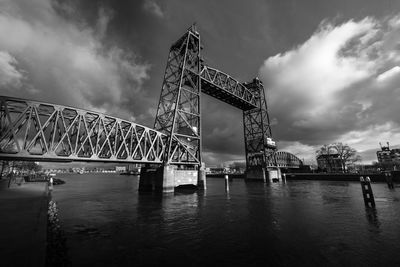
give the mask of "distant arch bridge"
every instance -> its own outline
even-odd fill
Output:
[[[277,167],[286,168],[299,168],[303,165],[303,161],[301,160],[296,156],[291,153],[284,151],[276,151],[274,154],[274,156],[276,160],[276,165]]]

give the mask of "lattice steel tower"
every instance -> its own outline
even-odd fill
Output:
[[[276,175],[279,179],[279,168],[302,164],[300,160],[289,153],[276,153],[276,147],[272,137],[265,93],[262,82],[256,78],[251,83],[242,83],[226,73],[206,65],[200,58],[201,47],[200,36],[193,25],[170,49],[155,121],[154,129],[121,119],[96,112],[53,104],[4,96],[0,96],[0,160],[65,161],[139,163],[148,165],[141,169],[140,188],[159,189],[165,192],[172,192],[176,186],[192,184],[205,189],[205,170],[202,163],[201,114],[201,93],[207,94],[243,111],[244,134],[247,166],[246,179],[265,179],[267,170],[271,179],[272,169],[277,169]]]
[[[271,167],[276,167],[276,161],[273,156],[276,148],[272,138],[265,94],[262,82],[256,78],[250,83],[242,83],[225,73],[205,65],[200,58],[201,45],[200,36],[193,25],[180,39],[171,46],[169,54],[155,122],[155,129],[169,136],[165,149],[164,158],[164,164],[201,166],[201,117],[200,104],[202,92],[243,110],[247,173],[257,179],[264,177],[266,168]]]
[[[245,141],[246,163],[246,169],[247,173],[261,169],[265,169],[269,167],[276,167],[276,160],[275,155],[276,147],[275,143],[272,139],[272,132],[268,112],[265,91],[262,83],[257,77],[250,83],[246,83],[245,86],[251,90],[256,96],[258,107],[243,112],[244,137]]]
[[[200,35],[196,31],[194,25],[180,39],[171,46],[170,50],[157,112],[154,128],[168,135],[169,137],[166,147],[164,162],[178,164],[188,164],[201,165],[201,125],[200,102],[201,85],[200,76],[201,65],[200,58]]]

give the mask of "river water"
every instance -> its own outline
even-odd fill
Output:
[[[157,266],[166,264],[192,266],[381,266],[400,266],[400,187],[390,191],[384,183],[372,185],[376,202],[376,209],[365,208],[359,182],[303,181],[289,181],[285,184],[246,183],[241,178],[230,182],[230,192],[225,194],[223,178],[208,178],[206,192],[180,192],[167,196],[149,193],[138,194],[138,177],[113,174],[95,174],[73,175],[58,175],[67,183],[54,187],[52,197],[58,204],[60,221],[67,238],[67,254],[72,266]]]

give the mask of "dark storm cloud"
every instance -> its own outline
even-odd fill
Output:
[[[203,132],[202,132],[204,151],[224,154],[241,155],[244,159],[244,143],[242,119],[242,111],[232,107],[227,104],[217,100],[211,99],[211,97],[204,95],[202,109],[204,111],[202,115],[203,119]]]
[[[6,85],[2,86],[2,91],[11,95],[31,98],[106,112],[128,119],[133,119],[136,115],[132,110],[121,108],[126,101],[126,96],[131,92],[136,92],[136,99],[130,104],[143,103],[143,94],[138,93],[142,90],[142,84],[148,77],[149,65],[138,58],[134,51],[123,49],[116,45],[105,47],[101,41],[107,29],[107,24],[112,18],[112,12],[107,12],[100,8],[97,12],[97,23],[93,26],[86,24],[79,24],[75,21],[71,21],[60,15],[57,10],[64,10],[66,14],[72,14],[73,6],[59,6],[46,0],[22,1],[6,1],[1,4],[3,10],[0,14],[0,49],[4,55],[10,55],[8,67],[2,70],[19,69],[23,76],[23,83],[27,86],[20,86],[20,90],[15,90],[11,87]],[[17,78],[14,72],[13,80]],[[28,91],[29,86],[34,89]]]

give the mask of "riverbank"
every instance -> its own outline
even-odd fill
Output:
[[[241,178],[243,179],[245,178],[244,174],[208,174],[205,176],[208,178],[223,178],[226,176],[224,175],[228,175],[229,179]]]
[[[360,181],[360,176],[366,177],[370,177],[372,182],[386,182],[385,174],[364,174],[342,173],[284,173],[287,180],[305,180],[328,181]],[[244,174],[228,174],[229,179],[245,179]],[[393,178],[393,182],[400,183],[400,172],[392,172]],[[225,174],[207,174],[207,178],[224,178]]]
[[[0,180],[0,213],[2,217],[0,221],[0,257],[2,266],[45,266],[46,246],[47,217],[48,203],[48,190],[47,183],[40,182],[32,183],[23,183],[19,186],[14,184],[11,188],[7,188],[8,180]]]
[[[370,177],[371,182],[386,182],[385,174],[359,174],[339,173],[286,173],[286,180],[314,180],[337,181],[360,181],[360,176],[366,177]],[[396,172],[393,176],[393,182],[400,182],[400,177]]]

